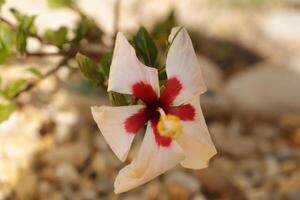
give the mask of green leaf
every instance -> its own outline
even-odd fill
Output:
[[[2,23],[1,25],[0,23],[0,63],[3,63],[10,57],[12,48],[14,47],[15,39],[15,31],[11,30],[11,28],[6,24]]]
[[[9,98],[13,98],[16,94],[24,88],[26,82],[27,81],[23,79],[19,79],[9,84],[8,88],[6,90],[6,94]]]
[[[60,48],[61,48],[63,44],[67,42],[67,28],[65,27],[60,27],[59,29],[55,30],[50,30],[46,31],[45,36],[46,40],[47,40],[52,44]]]
[[[13,113],[16,108],[16,107],[15,103],[12,102],[8,104],[3,105],[5,104],[0,104],[0,122],[2,122],[8,119],[12,113]]]
[[[103,75],[99,70],[99,68],[97,64],[95,63],[89,58],[79,53],[77,53],[76,56],[76,60],[79,66],[80,70],[85,77],[93,84],[97,86],[101,85],[103,86],[105,80]]]
[[[112,60],[112,56],[113,56],[112,52],[107,53],[103,54],[103,55],[101,59],[100,66],[101,64],[101,70],[106,77],[108,78],[110,70],[110,68]]]
[[[75,34],[74,41],[79,41],[85,37],[88,32],[88,20],[85,16],[81,16],[81,18],[77,25],[77,26],[74,30],[74,36]]]
[[[24,31],[27,35],[30,32],[34,32],[35,28],[34,25],[34,21],[36,17],[36,16],[31,15],[33,16],[26,15],[22,13],[16,9],[12,8],[11,11],[14,16],[18,22],[18,29],[20,29]]]
[[[5,2],[5,0],[0,0],[0,10],[2,6]]]
[[[157,58],[157,48],[153,40],[147,31],[144,27],[141,27],[137,33],[133,38],[133,44],[136,50],[137,55],[141,58],[142,58],[146,66],[147,65],[153,67],[155,67]]]
[[[108,91],[109,97],[109,99],[111,103],[115,106],[124,106],[128,105],[128,103],[124,95],[121,94],[116,92],[110,91],[109,93]]]
[[[0,64],[5,63],[9,57],[10,57],[11,53],[10,49],[7,48],[5,44],[0,37]]]
[[[25,53],[27,44],[26,34],[25,31],[21,30],[23,29],[18,29],[16,33],[16,46],[17,50],[21,53]]]
[[[48,0],[48,6],[53,9],[61,8],[66,7],[71,7],[74,3],[76,1],[72,0]]]
[[[42,77],[42,73],[37,69],[33,67],[31,67],[26,70],[32,73],[32,74],[38,77]]]
[[[84,38],[89,41],[94,42],[101,42],[102,37],[103,33],[102,31],[97,25],[94,20],[84,15],[81,15],[80,21],[78,23],[75,29],[74,30],[74,38],[73,40],[78,42],[82,39]]]
[[[151,33],[157,40],[163,43],[163,42],[167,40],[169,35],[172,28],[176,26],[177,22],[177,21],[174,10],[173,12],[172,10],[169,15],[164,19],[163,20],[158,22],[155,24],[153,29]]]
[[[12,45],[14,41],[13,32],[10,27],[6,24],[2,23],[0,23],[0,39],[4,42],[6,46],[12,46]]]

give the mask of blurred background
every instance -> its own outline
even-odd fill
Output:
[[[0,24],[8,24],[13,27],[17,22],[11,11],[11,7],[27,15],[36,15],[34,36],[27,38],[26,55],[13,55],[0,65],[0,75],[4,86],[15,80],[24,79],[32,86],[13,95],[16,108],[7,120],[0,123],[0,200],[94,200],[99,199],[156,200],[215,200],[219,199],[274,200],[300,200],[300,0],[294,0],[123,0],[119,1],[107,0],[76,0],[76,6],[63,6],[73,1],[19,0],[6,0],[2,7]],[[176,25],[184,25],[191,35],[208,88],[207,92],[201,96],[201,103],[210,132],[219,153],[212,159],[209,168],[202,170],[188,170],[179,166],[148,183],[129,192],[119,195],[113,194],[113,182],[119,170],[132,159],[138,148],[134,145],[128,161],[121,163],[107,145],[91,117],[90,105],[110,104],[105,90],[92,85],[82,76],[73,58],[77,51],[81,51],[98,62],[104,52],[111,51],[116,30],[124,32],[130,40],[142,24],[154,38],[159,50],[159,60],[164,63],[165,42],[172,27]],[[79,35],[83,29],[85,34],[75,46],[62,44],[55,36],[53,41],[53,30],[60,30],[67,39]],[[68,62],[59,64],[67,67],[55,68],[62,59],[58,52],[66,49],[70,52]],[[0,119],[7,115],[7,110],[0,106]],[[0,53],[0,61],[4,55]],[[78,30],[74,32],[66,30]],[[47,38],[45,43],[43,37]]]

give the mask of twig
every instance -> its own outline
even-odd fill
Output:
[[[48,77],[53,74],[61,68],[59,67],[61,67],[66,64],[70,57],[66,57],[64,58],[53,68],[41,76],[39,77],[40,78],[29,83],[21,90],[18,93],[17,92],[13,98],[16,98],[21,94],[30,90],[36,86],[44,79]]]
[[[2,17],[0,17],[0,22],[4,23],[11,27],[12,28],[16,28],[16,26],[7,20]]]
[[[51,56],[62,55],[62,52],[49,52],[51,53],[43,52],[31,52],[33,53],[26,52],[26,56],[33,56],[31,57],[40,56]]]
[[[16,25],[13,24],[7,20],[2,17],[0,17],[0,22],[4,23],[11,27],[12,29],[16,29],[17,28]],[[36,34],[32,33],[29,33],[29,36],[32,37],[36,38],[38,40],[42,43],[47,44],[49,44],[49,42],[45,40]]]

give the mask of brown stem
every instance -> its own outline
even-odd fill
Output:
[[[11,27],[12,28],[16,28],[16,26],[7,20],[2,17],[0,17],[0,22],[4,23]]]
[[[17,93],[15,95],[13,98],[16,98],[21,94],[30,90],[39,84],[41,80],[42,80],[48,77],[53,74],[61,68],[59,67],[61,67],[66,64],[69,59],[69,57],[66,57],[62,59],[55,67],[51,69],[47,72],[41,76],[37,80],[33,81],[32,81],[29,83],[21,90]]]
[[[49,53],[45,52],[34,52],[30,53],[28,52],[27,51],[26,56],[36,57],[41,56],[53,56],[62,55],[62,53],[60,52],[53,52]]]
[[[42,43],[46,44],[50,44],[49,42],[45,40],[41,37],[36,34],[32,33],[29,33],[29,36],[35,38],[41,42]],[[16,25],[13,24],[7,20],[2,17],[0,17],[0,22],[4,23],[11,27],[12,29],[16,29],[17,28]]]

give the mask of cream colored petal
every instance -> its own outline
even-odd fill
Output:
[[[178,29],[176,26],[171,32],[171,37],[175,37],[168,52],[166,64],[166,70],[168,78],[176,78],[181,82],[182,88],[179,94],[175,100],[173,104],[178,105],[188,102],[195,97],[206,91],[206,85],[202,76],[201,68],[200,68],[197,57],[194,50],[192,42],[185,28]],[[179,30],[178,34],[175,32]]]
[[[148,67],[141,63],[136,56],[135,50],[134,49],[127,40],[123,34],[119,32],[117,35],[116,42],[114,50],[112,62],[110,70],[108,86],[108,91],[113,91],[125,94],[132,94],[132,87],[135,83],[142,82],[146,84],[150,84],[155,92],[159,95],[158,71],[154,68]]]
[[[199,98],[196,98],[192,104],[194,106],[196,115],[195,116],[195,121],[182,121],[183,129],[183,133],[176,140],[181,147],[184,151],[185,155],[185,159],[180,163],[183,167],[195,169],[199,169],[207,167],[209,161],[217,152],[215,147],[209,134],[208,130],[199,102]]]
[[[133,141],[135,134],[127,132],[124,125],[125,120],[129,117],[141,110],[144,106],[140,105],[133,106],[125,106],[119,107],[99,106],[101,107],[93,106],[91,109],[93,117],[99,128],[106,141],[109,145],[113,151],[121,161],[124,161],[126,158],[130,149],[132,141]]]
[[[132,163],[128,165],[121,170],[116,178],[114,186],[115,186],[115,193],[120,193],[125,192],[143,184],[151,180],[160,175],[169,169],[175,166],[179,163],[184,159],[184,154],[182,150],[176,142],[174,141],[167,147],[158,146],[156,142],[152,127],[149,122],[148,124],[147,130],[137,157]]]

